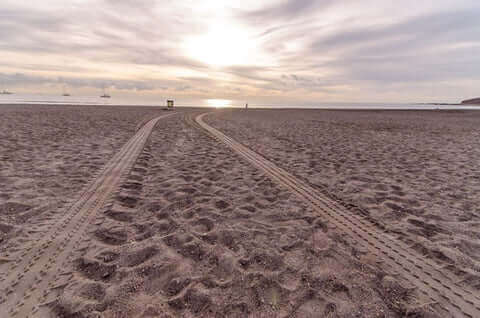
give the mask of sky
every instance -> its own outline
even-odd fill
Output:
[[[406,0],[400,1],[378,0],[249,0],[235,1],[213,0],[42,0],[0,0],[0,90],[7,89],[16,93],[60,94],[65,87],[73,95],[98,95],[104,86],[111,95],[152,99],[172,98],[182,101],[229,100],[272,105],[298,105],[333,102],[457,102],[463,99],[480,96],[480,0]]]

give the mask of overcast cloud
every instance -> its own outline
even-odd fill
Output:
[[[70,86],[70,91],[95,94],[104,86],[123,94],[156,96],[195,100],[218,98],[269,103],[310,103],[332,101],[389,101],[394,102],[455,101],[480,95],[480,0],[426,0],[422,1],[350,0],[324,0],[232,1],[210,0],[203,1],[109,0],[55,0],[49,1],[3,0],[0,9],[0,87],[21,92],[55,92],[65,85]]]

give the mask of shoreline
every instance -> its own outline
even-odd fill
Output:
[[[446,104],[415,104],[417,105],[405,106],[386,107],[374,106],[347,106],[349,107],[333,106],[303,107],[281,106],[255,106],[249,105],[248,110],[252,111],[257,110],[288,111],[296,110],[303,111],[311,110],[313,111],[317,110],[348,111],[446,111],[476,111],[480,110],[480,105]],[[167,106],[161,105],[124,105],[120,104],[116,105],[104,104],[44,104],[9,103],[3,104],[0,101],[0,107],[19,106],[35,106],[72,107],[98,107],[143,108],[163,110]],[[210,109],[213,111],[230,110],[244,110],[243,106],[216,107],[204,106],[188,106],[176,105],[174,107],[182,110],[195,109],[201,110]]]

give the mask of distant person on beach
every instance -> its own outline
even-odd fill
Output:
[[[245,108],[245,110],[248,110],[248,103],[246,103]]]

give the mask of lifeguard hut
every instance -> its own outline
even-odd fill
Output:
[[[167,110],[173,110],[174,108],[174,101],[172,100],[167,100]]]

